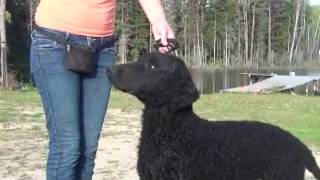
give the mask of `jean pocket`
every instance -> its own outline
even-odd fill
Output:
[[[60,71],[65,71],[65,68],[63,63],[66,53],[66,48],[60,45],[55,45],[55,43],[53,42],[48,43],[47,40],[41,40],[40,42],[38,38],[38,41],[32,41],[30,56],[31,55],[30,61],[31,59],[31,71],[33,72],[39,70],[52,73]]]
[[[111,55],[115,55],[116,49],[114,45],[111,46],[106,48],[105,48],[100,51],[103,53],[107,53]]]
[[[64,48],[64,45],[58,43],[58,42],[47,37],[36,30],[33,30],[32,34],[31,32],[31,37],[33,45],[36,49],[43,50],[59,49]]]

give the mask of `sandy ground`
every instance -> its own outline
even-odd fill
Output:
[[[136,160],[137,142],[139,137],[140,127],[140,111],[123,111],[119,109],[108,109],[107,120],[104,124],[97,156],[94,180],[138,180],[136,169]],[[0,124],[0,180],[45,180],[45,165],[47,154],[47,141],[45,125],[44,123],[39,123],[33,122],[31,123],[22,123],[17,124],[11,123],[4,123]],[[306,180],[315,180],[308,171],[306,174]],[[320,153],[315,153],[315,154],[320,165]]]

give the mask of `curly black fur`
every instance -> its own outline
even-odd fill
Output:
[[[153,53],[141,57],[137,62],[126,65],[117,65],[113,71],[109,71],[109,75],[116,88],[134,95],[144,103],[143,124],[138,155],[138,172],[141,180],[304,180],[305,167],[312,172],[316,178],[320,180],[320,171],[310,150],[300,141],[289,133],[275,126],[259,122],[238,121],[224,121],[210,122],[197,116],[192,109],[192,103],[198,99],[199,95],[182,60],[174,56]]]

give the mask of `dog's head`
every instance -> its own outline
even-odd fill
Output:
[[[154,107],[169,106],[170,108],[177,109],[192,105],[192,103],[198,99],[199,94],[183,61],[177,57],[159,53],[152,53],[141,56],[136,62],[128,64],[115,66],[114,68],[108,71],[108,75],[112,82],[114,87],[122,91],[127,92],[135,96],[140,100],[147,105],[154,106]]]

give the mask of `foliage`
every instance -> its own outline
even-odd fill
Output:
[[[11,1],[7,1],[7,5],[6,8],[8,12],[10,15],[11,23],[7,23],[6,27],[7,29],[7,36],[9,48],[12,53],[14,53],[16,49],[21,49],[28,48],[29,46],[29,33],[30,35],[29,26],[29,14],[28,1],[24,0],[9,0]]]
[[[183,6],[180,10],[184,17],[189,23],[186,25],[180,25],[184,22],[179,22],[175,21],[177,27],[182,27],[186,33],[183,37],[179,31],[177,37],[180,42],[188,42],[182,44],[182,49],[188,49],[179,53],[186,58],[198,59],[198,63],[202,58],[206,62],[216,59],[222,59],[231,64],[240,64],[246,66],[258,65],[262,66],[285,65],[289,65],[288,60],[288,46],[292,44],[292,36],[294,27],[296,7],[297,8],[296,0],[223,0],[210,0],[196,3],[190,0],[178,0],[175,2],[182,2]],[[306,41],[307,37],[306,29],[310,26],[309,25],[316,20],[310,18],[311,7],[308,4],[306,0],[300,8],[300,14],[298,24],[298,32],[299,36],[295,38],[295,43],[300,42],[295,47],[295,55],[301,54],[301,56],[296,56],[295,62],[291,65],[299,65],[305,63],[305,57],[309,55],[305,50],[310,43]],[[269,10],[271,11],[271,46],[272,62],[267,61],[269,54],[268,44]],[[187,54],[194,54],[194,49],[201,52],[201,56],[191,56]],[[200,29],[198,35],[195,28],[199,25]],[[201,47],[202,41],[206,46]],[[213,52],[217,54],[213,58]],[[269,9],[269,1],[271,5]],[[251,48],[253,52],[250,54]]]
[[[5,19],[7,23],[11,23],[12,22],[11,15],[8,11],[5,11]]]
[[[116,31],[116,35],[126,34],[129,40],[126,45],[130,53],[127,53],[128,59],[135,59],[139,54],[139,50],[143,48],[147,48],[149,44],[148,43],[150,38],[149,34],[149,24],[147,19],[138,2],[138,1],[122,0],[117,2],[117,8]]]
[[[298,21],[297,35],[293,41],[293,36],[295,20],[295,14],[297,7],[297,0],[201,0],[197,1],[191,0],[162,0],[168,20],[174,28],[175,33],[180,46],[177,53],[192,65],[222,64],[225,66],[252,66],[256,67],[267,66],[300,66],[306,64],[319,64],[320,58],[317,52],[320,47],[320,43],[316,40],[320,38],[320,33],[316,34],[317,24],[320,6],[315,6],[311,7],[308,3],[308,0],[302,0],[303,2],[299,9],[300,13]],[[124,46],[126,48],[125,55],[129,61],[135,59],[139,54],[141,49],[152,49],[153,40],[150,34],[150,25],[139,4],[138,1],[124,0],[117,0],[116,34],[119,36],[124,35],[128,38]],[[16,62],[21,63],[28,64],[28,49],[30,45],[30,33],[32,21],[30,13],[34,13],[39,0],[9,0],[6,9],[8,43],[9,47],[9,64],[11,68]],[[294,41],[294,59],[290,65],[288,58],[290,47]],[[22,51],[25,58],[16,59],[18,56]],[[269,18],[271,18],[271,23],[269,26]],[[269,45],[269,35],[271,43]],[[269,33],[269,27],[272,31]]]

